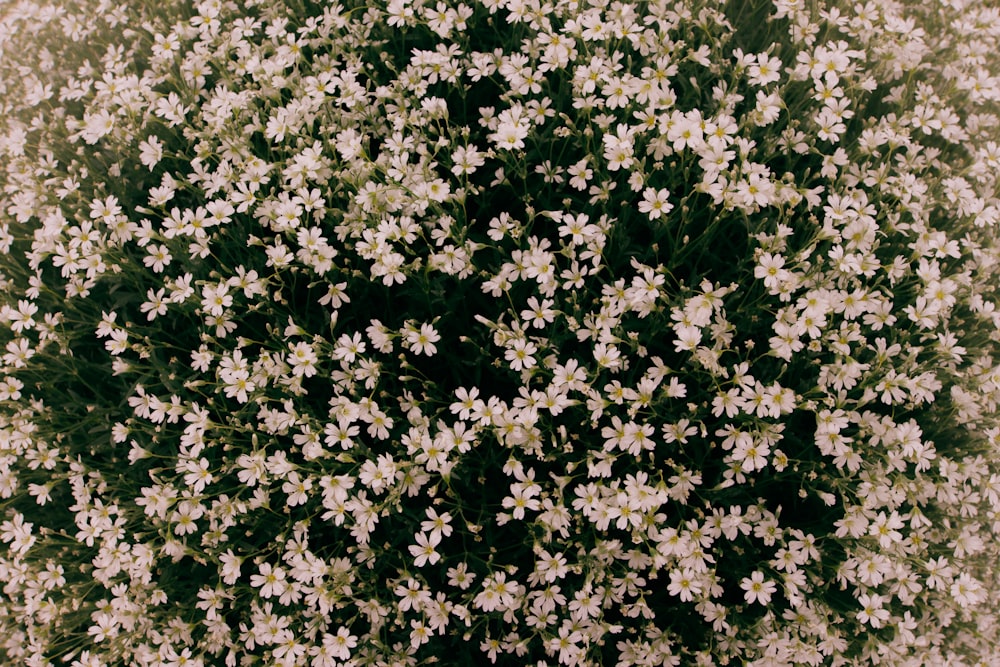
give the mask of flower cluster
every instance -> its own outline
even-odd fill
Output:
[[[1000,283],[1000,64],[982,55],[1000,52],[1000,11],[965,0],[855,3],[545,0],[267,0],[142,3],[16,1],[0,19],[0,499],[0,660],[32,666],[382,665],[993,665],[1000,626]]]

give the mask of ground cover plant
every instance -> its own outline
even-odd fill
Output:
[[[988,3],[953,0],[902,2],[510,0],[135,2],[37,0],[0,3],[0,663],[31,666],[396,665],[992,665],[1000,661],[1000,386],[997,229],[1000,218],[1000,11]]]

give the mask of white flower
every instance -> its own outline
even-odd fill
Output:
[[[156,136],[151,136],[139,143],[140,153],[140,162],[151,171],[153,170],[163,157],[163,145]]]
[[[21,398],[21,390],[24,386],[22,381],[14,377],[8,376],[4,376],[0,381],[0,401],[16,401]]]
[[[762,605],[767,605],[770,601],[773,594],[777,588],[776,582],[770,581],[765,581],[764,574],[759,571],[755,571],[748,577],[743,578],[739,584],[744,591],[744,599],[749,605],[758,602]]]
[[[0,540],[11,545],[11,550],[16,554],[23,554],[27,552],[37,539],[32,533],[33,523],[25,522],[23,514],[19,513],[15,513],[12,520],[6,520],[0,523]]]
[[[422,567],[427,564],[433,565],[439,561],[442,556],[434,549],[441,542],[442,536],[439,531],[431,531],[430,533],[420,532],[415,535],[416,544],[410,545],[408,549],[410,553],[414,558],[414,567]]]
[[[602,343],[595,344],[593,352],[593,357],[600,367],[604,368],[615,369],[620,367],[622,363],[620,350],[614,345]]]
[[[702,583],[700,579],[692,569],[688,568],[670,570],[669,577],[668,592],[672,595],[677,596],[683,602],[692,601],[696,595],[702,594]]]
[[[499,124],[495,132],[489,135],[489,139],[494,142],[498,149],[506,151],[523,149],[525,145],[524,139],[528,137],[531,126],[530,120],[523,113],[523,109],[519,104],[501,112],[498,118]]]
[[[250,375],[248,371],[244,369],[239,369],[235,370],[220,370],[220,379],[225,383],[224,392],[227,397],[236,399],[240,404],[248,402],[250,393],[256,389],[256,384],[250,379]]]
[[[987,599],[987,594],[981,582],[964,572],[959,574],[949,590],[954,599],[961,607],[965,608],[982,602]]]
[[[783,268],[785,261],[781,255],[766,252],[761,254],[754,271],[754,276],[758,279],[762,279],[766,288],[775,289],[781,283],[787,280],[790,276],[789,271]]]
[[[855,616],[860,622],[869,624],[874,628],[881,628],[891,616],[889,611],[883,608],[883,599],[880,595],[872,593],[873,594],[860,594],[857,599],[862,608]]]
[[[466,564],[463,561],[456,566],[448,569],[447,573],[449,585],[456,587],[462,590],[467,590],[471,585],[476,577],[475,573],[469,572]]]
[[[251,575],[250,580],[251,587],[260,589],[258,592],[262,598],[268,598],[281,595],[287,587],[285,570],[280,567],[273,566],[267,562],[263,562],[258,569],[258,574]]]
[[[359,355],[364,353],[366,349],[366,343],[363,341],[360,333],[354,333],[353,335],[343,334],[339,337],[331,356],[334,360],[342,360],[348,363],[353,363]]]
[[[657,190],[653,188],[646,188],[643,193],[643,201],[639,203],[638,207],[640,212],[646,213],[651,220],[656,220],[670,212],[673,208],[673,204],[668,201],[669,193],[668,189],[663,189]]]
[[[403,341],[404,347],[408,347],[413,350],[416,354],[424,354],[428,356],[433,356],[438,351],[434,343],[442,340],[439,334],[431,324],[425,323],[421,325],[419,330],[409,325],[405,327],[403,333],[404,337]]]
[[[533,343],[522,338],[517,338],[512,341],[510,345],[505,351],[505,358],[509,363],[511,369],[517,371],[534,367],[537,363],[533,355],[538,351],[536,346]]]
[[[102,138],[111,132],[115,125],[115,116],[106,109],[102,109],[93,114],[87,113],[84,118],[84,128],[81,135],[85,142],[91,145],[95,144]]]
[[[308,500],[309,492],[312,487],[312,480],[308,477],[302,478],[297,471],[293,471],[288,474],[287,480],[282,484],[282,491],[288,496],[287,503],[289,507],[292,507],[303,504]]]
[[[633,154],[633,130],[627,125],[619,123],[614,134],[604,134],[601,139],[604,146],[603,156],[608,162],[608,170],[613,171],[628,169],[635,162]]]
[[[453,530],[451,523],[452,517],[448,512],[439,513],[433,508],[428,508],[425,512],[428,519],[421,522],[421,530],[432,535],[436,534],[443,537],[446,537],[452,534]]]
[[[343,661],[350,660],[351,650],[358,646],[358,637],[354,635],[345,627],[340,627],[335,635],[325,634],[323,640],[323,645],[327,647],[333,657]]]
[[[461,146],[454,151],[451,156],[452,164],[451,172],[457,176],[474,173],[478,167],[483,166],[485,162],[484,154],[477,149],[475,145]]]
[[[704,143],[702,124],[703,119],[699,110],[695,109],[689,112],[683,113],[675,110],[671,114],[667,128],[666,137],[675,151],[681,151],[687,148],[698,151]]]
[[[765,53],[756,55],[756,63],[750,66],[748,70],[748,80],[751,85],[764,86],[780,79],[782,63],[780,59],[772,57]]]
[[[312,346],[304,342],[299,342],[290,346],[290,352],[286,354],[286,359],[291,366],[293,375],[297,377],[312,377],[317,373],[316,364],[318,357]]]
[[[165,298],[165,289],[161,288],[155,292],[151,288],[147,292],[147,301],[140,305],[140,311],[147,314],[147,321],[153,321],[158,315],[165,315],[167,311],[167,301]]]

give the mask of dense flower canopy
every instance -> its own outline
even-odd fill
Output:
[[[23,0],[0,4],[0,654],[9,665],[319,665],[990,665],[1000,661],[1000,310],[1000,61],[1000,10],[967,0],[899,2],[510,0],[109,2]]]

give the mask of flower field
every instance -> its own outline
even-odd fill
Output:
[[[1000,665],[1000,46],[1000,8],[973,0],[835,2],[831,0],[249,0],[233,1],[0,0],[0,664],[33,667],[690,666]]]

